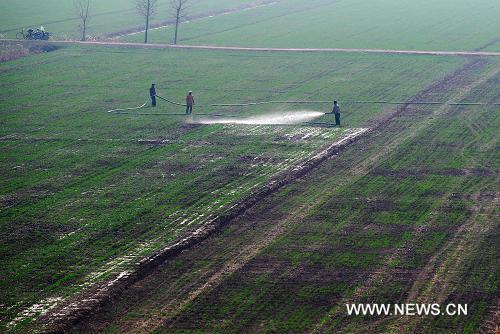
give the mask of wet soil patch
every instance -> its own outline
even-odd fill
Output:
[[[254,165],[259,165],[273,163],[278,163],[280,160],[280,158],[276,156],[270,156],[254,155],[256,156],[249,155],[245,155],[238,158],[238,162]]]
[[[162,146],[167,144],[171,142],[170,141],[166,139],[142,139],[137,141],[138,145],[139,144],[150,146]]]

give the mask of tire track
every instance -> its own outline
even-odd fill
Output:
[[[405,303],[434,303],[443,304],[451,293],[453,289],[450,288],[459,275],[467,268],[467,262],[470,261],[469,255],[479,252],[477,248],[480,241],[489,233],[498,228],[498,220],[492,225],[484,224],[480,217],[490,217],[489,221],[494,221],[495,211],[500,203],[500,193],[497,192],[492,200],[488,197],[482,199],[482,194],[476,194],[473,199],[476,204],[473,209],[473,215],[467,222],[460,226],[452,239],[445,245],[432,257],[428,263],[418,274],[410,291]],[[398,322],[405,321],[405,326],[409,325],[416,331],[423,318],[420,317],[410,318],[410,323],[400,318]],[[429,286],[422,289],[421,284],[428,281]]]

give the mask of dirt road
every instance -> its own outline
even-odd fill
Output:
[[[340,52],[347,53],[362,53],[385,54],[414,55],[456,56],[477,57],[500,57],[500,52],[472,51],[449,51],[427,50],[406,50],[384,49],[343,48],[273,48],[251,47],[227,46],[201,45],[180,45],[158,44],[149,44],[125,42],[107,41],[51,41],[47,42],[31,41],[23,41],[23,43],[44,43],[60,45],[87,45],[110,46],[115,46],[139,48],[164,49],[180,49],[234,51],[251,52],[302,52],[306,53],[315,52],[323,52],[336,53]],[[0,39],[0,41],[9,42],[20,42],[12,39]]]

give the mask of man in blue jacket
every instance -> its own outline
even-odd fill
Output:
[[[156,93],[155,84],[152,84],[152,85],[150,89],[150,94],[152,105],[152,107],[156,107]]]
[[[332,112],[335,116],[335,124],[338,126],[340,126],[340,108],[337,101],[334,101],[333,109]]]

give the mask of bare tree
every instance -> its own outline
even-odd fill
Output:
[[[90,0],[73,0],[74,8],[76,16],[77,15],[81,22],[79,27],[82,35],[81,40],[84,41],[86,40],[86,35],[88,24],[88,22],[90,18],[90,14],[89,10],[90,6]]]
[[[177,44],[178,34],[178,29],[181,21],[186,15],[187,4],[189,0],[171,0],[171,6],[173,10],[173,17],[175,21],[175,28],[173,44]]]
[[[144,43],[148,43],[148,33],[150,21],[156,13],[157,9],[157,0],[136,0],[136,8],[138,12],[145,20],[145,36]]]

